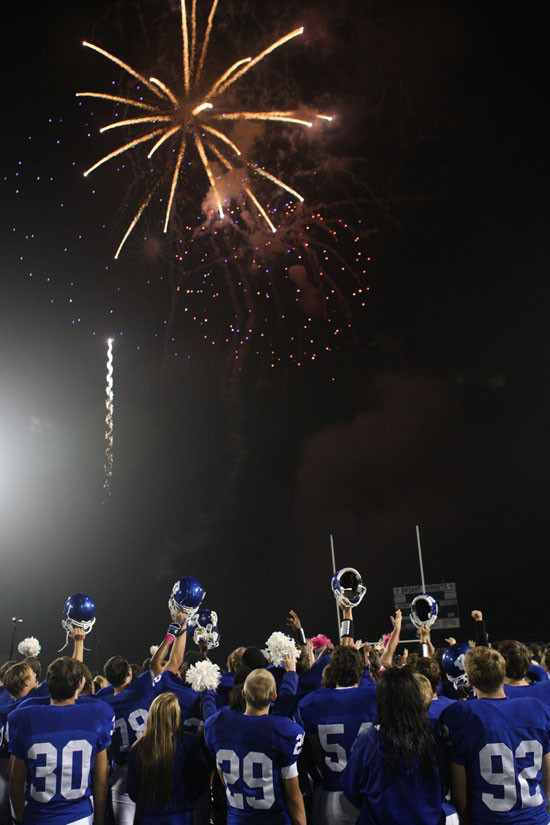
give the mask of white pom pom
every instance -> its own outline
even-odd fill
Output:
[[[291,638],[284,633],[276,631],[272,633],[266,642],[266,655],[268,659],[273,665],[278,666],[282,665],[284,656],[290,654],[297,659],[300,655],[300,652]]]
[[[209,661],[199,661],[187,670],[185,679],[192,689],[198,692],[205,690],[216,690],[221,680],[221,672],[219,666]]]
[[[158,645],[151,645],[149,651],[152,658],[156,653],[158,651],[159,647]]]
[[[32,656],[33,657],[37,657],[41,650],[41,646],[37,638],[31,636],[24,639],[18,644],[18,650],[20,654],[26,657]]]

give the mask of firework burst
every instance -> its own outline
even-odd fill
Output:
[[[103,133],[123,127],[136,127],[144,131],[102,157],[85,172],[85,177],[105,163],[143,144],[149,144],[148,160],[161,148],[173,153],[175,158],[172,170],[163,225],[164,232],[168,232],[184,162],[188,156],[193,156],[200,163],[213,195],[219,220],[225,217],[224,207],[212,163],[219,164],[228,174],[238,169],[242,176],[242,189],[253,208],[274,234],[277,230],[266,209],[253,192],[250,178],[257,175],[284,191],[297,201],[303,202],[303,197],[285,182],[258,165],[243,160],[241,149],[227,133],[226,128],[237,122],[256,121],[291,124],[312,128],[315,119],[331,120],[330,116],[290,110],[256,111],[226,109],[223,100],[224,93],[272,52],[303,33],[303,27],[296,28],[273,42],[254,57],[247,57],[237,60],[212,83],[204,83],[204,69],[219,0],[213,0],[202,39],[198,36],[197,1],[192,0],[189,12],[187,0],[181,0],[182,62],[183,90],[175,90],[157,77],[148,78],[114,55],[98,46],[85,41],[84,45],[119,66],[148,90],[148,99],[94,92],[81,92],[76,96],[102,99],[127,106],[134,116],[118,119],[99,129]],[[118,255],[161,185],[158,181],[147,192],[129,225],[116,251],[115,259]]]

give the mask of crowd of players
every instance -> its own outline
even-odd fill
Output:
[[[57,825],[129,825],[133,823],[175,825],[351,825],[356,822],[377,825],[490,825],[501,824],[550,825],[547,804],[550,787],[550,652],[509,640],[491,647],[480,610],[472,612],[476,639],[468,644],[449,639],[447,649],[434,650],[427,626],[420,627],[420,651],[396,657],[401,631],[401,611],[392,616],[393,631],[374,646],[354,640],[353,603],[337,592],[343,613],[339,644],[334,647],[327,637],[307,638],[297,614],[291,610],[286,621],[295,641],[278,666],[270,665],[261,649],[251,646],[234,649],[215,689],[192,689],[187,676],[211,655],[208,635],[189,651],[188,617],[197,606],[172,600],[169,630],[154,655],[139,668],[117,654],[106,661],[103,676],[94,678],[84,663],[84,631],[76,619],[67,625],[73,640],[73,655],[61,657],[49,664],[44,682],[37,657],[6,663],[0,668],[0,825],[51,823]]]

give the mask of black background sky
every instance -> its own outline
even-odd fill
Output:
[[[108,172],[94,181],[95,197],[80,173],[100,155],[96,125],[90,130],[73,94],[117,75],[79,45],[87,37],[125,57],[140,55],[144,72],[154,67],[153,33],[145,47],[129,21],[136,4],[97,2],[30,2],[11,7],[5,21],[0,340],[0,550],[1,556],[0,647],[8,655],[12,614],[23,616],[22,635],[37,635],[49,660],[62,642],[60,611],[69,592],[86,591],[97,601],[98,624],[90,640],[92,665],[119,651],[140,662],[163,634],[169,588],[180,575],[196,575],[207,589],[207,604],[221,616],[222,654],[242,643],[263,643],[292,607],[301,613],[307,632],[335,634],[328,534],[334,534],[338,564],[358,567],[369,589],[356,617],[359,636],[372,639],[388,628],[393,586],[419,581],[414,525],[421,525],[427,581],[457,581],[463,639],[471,636],[470,609],[483,608],[494,638],[546,639],[549,370],[546,320],[548,299],[547,194],[547,35],[543,5],[412,0],[232,4],[223,37],[250,35],[251,53],[269,41],[269,33],[306,23],[306,37],[271,64],[305,101],[320,102],[337,117],[325,136],[327,157],[353,168],[347,205],[368,229],[367,307],[354,319],[355,337],[308,366],[270,369],[264,355],[243,358],[241,372],[229,369],[223,343],[210,350],[185,324],[177,329],[191,358],[172,358],[155,336],[165,297],[144,300],[132,257],[115,267],[111,259],[120,224],[110,230],[125,192]],[[105,339],[115,330],[115,424],[113,496],[102,506]],[[158,0],[137,4],[151,31],[167,24],[169,5]],[[122,290],[111,322],[109,300],[119,284]],[[286,179],[297,173],[294,157]]]

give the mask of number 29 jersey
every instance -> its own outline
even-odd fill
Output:
[[[25,761],[28,769],[25,797],[27,801],[24,818],[25,825],[33,825],[38,822],[65,825],[90,815],[92,811],[91,796],[91,774],[96,754],[106,748],[110,743],[114,719],[111,709],[103,702],[76,705],[34,705],[14,710],[9,717],[9,750],[16,757]]]
[[[468,702],[456,702],[444,710],[440,718],[442,735],[448,741],[450,760],[466,768],[468,788],[468,804],[473,825],[509,825],[547,825],[549,818],[546,812],[546,802],[542,788],[542,757],[550,751],[550,716],[546,708],[536,699],[526,697],[521,699],[478,699]]]
[[[258,823],[262,825],[290,825],[291,821],[284,799],[282,780],[298,776],[296,763],[303,745],[304,733],[301,727],[287,718],[273,715],[248,715],[223,708],[205,721],[206,744],[210,752],[215,756],[217,767],[223,774],[228,804],[227,825],[238,825]]]

